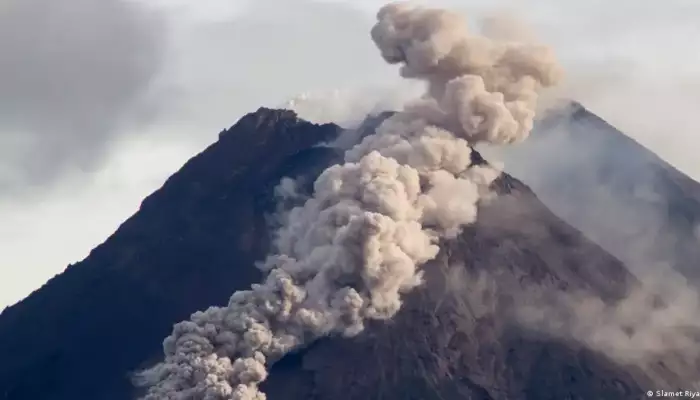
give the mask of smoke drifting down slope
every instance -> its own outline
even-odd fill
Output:
[[[500,171],[484,166],[471,166],[471,147],[478,142],[501,144],[524,140],[532,127],[539,90],[556,84],[561,72],[550,50],[543,46],[495,41],[469,33],[461,16],[448,11],[413,7],[399,2],[382,7],[371,35],[386,62],[400,64],[402,77],[427,81],[428,93],[382,124],[379,129],[345,154],[345,164],[326,169],[314,184],[314,196],[289,212],[277,233],[274,252],[260,266],[268,273],[265,281],[248,290],[234,293],[227,307],[212,307],[175,326],[172,334],[164,340],[165,361],[138,375],[137,383],[149,389],[144,399],[265,399],[258,386],[266,378],[268,367],[286,354],[328,334],[355,335],[362,331],[366,321],[389,319],[400,310],[403,294],[422,284],[421,266],[439,253],[438,239],[458,234],[462,226],[476,221],[478,203]]]

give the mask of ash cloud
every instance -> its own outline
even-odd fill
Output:
[[[118,133],[120,125],[127,122],[162,62],[161,45],[165,28],[163,19],[141,5],[128,0],[74,0],[67,2],[47,0],[8,0],[0,4],[0,159],[0,191],[14,190],[49,183],[69,169],[92,169],[99,163],[106,149]]]
[[[536,284],[523,284],[517,274],[503,273],[504,266],[496,264],[475,273],[466,273],[463,265],[450,270],[449,286],[444,292],[467,304],[473,315],[482,310],[504,323],[567,344],[574,348],[584,347],[602,355],[622,366],[631,373],[640,373],[640,379],[657,383],[670,382],[687,384],[694,381],[700,368],[700,298],[697,287],[668,265],[645,266],[643,273],[637,273],[638,279],[633,278],[621,280],[609,271],[600,270],[594,258],[582,259],[583,263],[574,268],[584,274],[598,270],[598,279],[612,280],[613,291],[585,286],[595,281],[579,281],[573,285],[560,285],[549,280]],[[523,199],[510,199],[506,196],[498,199],[499,203],[506,199],[508,204],[488,211],[483,208],[481,215],[492,217],[480,220],[480,229],[503,229],[518,220],[518,232],[525,233],[530,244],[529,250],[546,259],[559,251],[569,254],[567,249],[559,249],[550,231],[543,229],[544,225],[528,223],[518,214],[530,212]],[[569,269],[567,257],[553,262],[552,278],[557,276],[558,263]]]
[[[648,278],[640,285],[636,286],[621,300],[614,302],[606,302],[586,292],[568,292],[554,291],[547,293],[530,290],[516,295],[518,305],[514,311],[515,321],[527,329],[550,337],[567,340],[573,340],[586,347],[605,356],[632,371],[640,371],[654,382],[684,382],[691,389],[700,389],[697,383],[693,384],[700,366],[700,298],[696,289],[688,285],[683,278],[671,270],[663,270],[663,277]]]
[[[474,320],[487,315],[505,325],[514,325],[521,329],[552,339],[565,342],[575,348],[580,346],[605,356],[641,379],[659,384],[665,382],[671,387],[680,382],[691,385],[687,389],[698,389],[697,383],[693,386],[700,363],[700,302],[698,292],[673,271],[665,270],[655,279],[647,279],[639,285],[634,285],[626,295],[616,300],[606,300],[585,290],[564,290],[549,286],[530,285],[524,286],[500,275],[497,265],[491,270],[468,271],[463,265],[454,265],[446,271],[444,294],[438,305],[447,300],[456,306],[457,317],[464,319],[468,326],[473,326]]]
[[[352,336],[362,332],[366,321],[391,319],[400,309],[403,295],[422,284],[422,265],[439,254],[438,239],[453,236],[477,218],[477,204],[487,192],[486,187],[500,172],[487,166],[471,166],[471,146],[482,141],[501,145],[526,139],[532,124],[539,91],[556,83],[561,73],[550,50],[540,45],[495,41],[470,33],[461,17],[449,11],[416,7],[405,3],[393,3],[381,8],[370,34],[385,61],[400,65],[401,76],[426,82],[428,91],[380,126],[377,131],[345,153],[345,163],[328,168],[315,182],[313,196],[284,216],[284,225],[278,230],[273,253],[260,265],[268,277],[248,290],[234,293],[226,307],[212,307],[175,326],[172,334],[164,342],[165,361],[139,374],[136,382],[148,389],[145,399],[180,398],[211,399],[265,399],[258,387],[273,362],[323,336],[333,334]]]
[[[656,361],[674,356],[693,365],[699,356],[698,343],[700,336],[700,305],[697,291],[678,280],[665,278],[656,282],[648,282],[634,289],[622,301],[607,304],[599,298],[582,293],[551,293],[546,301],[531,293],[526,296],[530,301],[517,310],[518,320],[529,328],[555,336],[575,339],[592,349],[600,352],[625,365],[650,366]],[[672,290],[664,286],[672,282]]]

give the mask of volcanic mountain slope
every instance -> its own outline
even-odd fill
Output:
[[[294,112],[261,108],[220,134],[218,141],[188,162],[157,191],[144,200],[138,212],[84,260],[73,265],[18,304],[5,310],[0,316],[0,398],[8,400],[110,400],[134,398],[130,373],[162,358],[161,342],[175,323],[210,305],[225,304],[233,291],[245,289],[262,278],[253,263],[263,258],[270,247],[269,215],[277,206],[274,188],[285,175],[309,184],[325,168],[341,159],[338,150],[316,144],[336,138],[341,130],[333,124],[315,125],[297,118]],[[637,284],[621,263],[550,212],[524,184],[504,174],[493,185],[500,196],[482,206],[479,221],[454,240],[444,243],[441,255],[427,266],[427,285],[408,296],[404,307],[392,322],[374,323],[355,339],[327,338],[276,363],[263,387],[270,399],[633,399],[660,383],[637,367],[621,367],[603,355],[568,340],[556,339],[522,328],[507,317],[520,289],[537,287],[539,291],[585,291],[610,303],[623,297]],[[688,382],[674,371],[664,370],[665,383],[679,387]],[[491,290],[482,290],[479,276],[489,276]],[[370,131],[382,118],[368,121],[363,130]],[[476,152],[475,161],[484,162]]]
[[[528,140],[520,145],[499,149],[495,152],[496,158],[504,161],[507,170],[531,186],[544,203],[558,215],[620,259],[634,272],[647,273],[661,265],[671,265],[697,285],[700,281],[700,229],[700,185],[641,145],[577,103],[570,103],[539,122]]]

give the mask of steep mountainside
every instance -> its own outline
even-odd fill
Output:
[[[673,266],[696,284],[700,283],[700,184],[676,169],[647,149],[577,103],[573,103],[540,121],[529,140],[518,146],[498,150],[497,157],[505,161],[506,169],[531,186],[544,203],[558,215],[620,259],[634,271],[645,272],[662,264]]]
[[[244,288],[261,277],[252,264],[266,253],[268,246],[265,212],[271,210],[272,190],[284,173],[326,161],[310,147],[318,141],[336,136],[338,127],[330,125],[316,126],[297,120],[293,113],[262,110],[241,119],[234,128],[221,133],[218,142],[188,162],[157,191],[145,199],[136,215],[129,219],[103,244],[94,249],[84,261],[72,265],[22,302],[5,310],[0,318],[0,399],[129,399],[130,386],[127,373],[158,354],[163,337],[170,332],[171,325],[197,309],[226,302],[234,288]]]
[[[266,214],[275,208],[273,189],[283,176],[300,177],[310,183],[321,170],[341,159],[336,149],[313,145],[336,137],[340,129],[333,125],[314,125],[299,119],[290,111],[261,109],[242,118],[234,127],[221,133],[218,141],[184,165],[163,187],[144,200],[139,211],[84,260],[71,266],[23,301],[0,314],[0,398],[8,400],[111,400],[133,398],[129,373],[162,357],[161,342],[175,323],[197,310],[226,302],[233,291],[246,288],[261,278],[253,263],[265,255],[270,244]],[[528,187],[506,174],[493,184],[500,197],[482,206],[480,220],[454,241],[446,242],[439,257],[427,267],[427,286],[409,295],[405,307],[393,321],[374,324],[355,339],[327,338],[277,363],[264,387],[270,399],[638,399],[644,391],[659,384],[637,368],[619,366],[604,356],[569,341],[545,337],[514,324],[507,316],[520,288],[537,286],[543,292],[584,290],[609,302],[622,298],[636,283],[621,263],[545,208]],[[476,286],[467,278],[485,273],[494,283],[490,302],[470,300]],[[681,386],[687,381],[671,372],[668,383]],[[371,130],[377,119],[363,128]]]

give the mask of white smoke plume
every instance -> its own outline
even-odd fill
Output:
[[[414,99],[425,91],[422,85],[414,84],[409,86],[405,81],[400,85],[373,87],[336,89],[329,91],[305,92],[285,102],[280,108],[294,110],[298,117],[308,121],[320,124],[327,123],[333,123],[347,129],[355,129],[365,120],[368,115],[375,115],[387,110],[401,110],[407,101]]]
[[[402,76],[427,82],[427,94],[381,125],[378,130],[346,153],[344,164],[327,168],[315,182],[313,197],[289,212],[277,235],[274,252],[261,265],[268,277],[248,290],[234,293],[227,307],[212,307],[175,326],[172,334],[164,340],[165,361],[140,374],[140,384],[148,388],[145,399],[266,399],[258,385],[266,379],[270,365],[286,354],[330,333],[351,336],[362,331],[367,321],[389,319],[400,310],[403,295],[422,283],[421,266],[439,253],[438,239],[456,235],[462,226],[476,221],[477,203],[500,172],[487,166],[471,166],[471,147],[478,142],[507,143],[523,140],[531,129],[539,90],[556,83],[561,72],[551,52],[543,46],[495,41],[469,33],[461,16],[448,11],[415,7],[406,3],[393,3],[381,8],[371,35],[386,62],[400,64]]]

